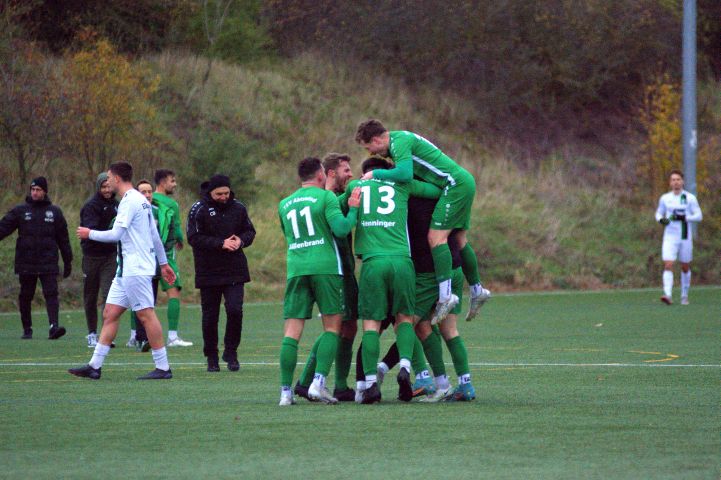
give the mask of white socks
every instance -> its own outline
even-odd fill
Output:
[[[669,270],[664,270],[663,275],[663,285],[664,295],[671,298],[672,294],[673,282],[673,272]]]
[[[439,389],[446,389],[450,387],[448,376],[444,374],[444,375],[437,376],[434,378],[436,386]]]
[[[476,297],[482,294],[483,289],[482,285],[479,283],[470,286],[470,292],[472,297]]]
[[[98,342],[95,347],[94,353],[89,363],[92,368],[97,369],[101,368],[104,362],[105,358],[109,352],[111,347],[108,345],[104,345]]]
[[[167,356],[167,352],[165,347],[161,347],[160,349],[152,349],[152,356],[155,363],[156,368],[160,370],[166,371],[170,370]]]
[[[688,297],[689,287],[690,289],[691,277],[691,272],[690,270],[687,272],[681,272],[681,296],[684,297]]]
[[[411,369],[411,364],[410,360],[405,358],[401,358],[399,364],[400,364],[400,368],[405,368],[409,373]]]
[[[178,338],[178,332],[174,330],[169,330],[168,333],[168,340],[169,342],[174,340]]]

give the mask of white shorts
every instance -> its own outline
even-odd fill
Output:
[[[107,295],[106,304],[116,305],[133,311],[137,311],[154,307],[154,296],[152,286],[152,276],[136,276],[120,277],[116,276],[113,280],[112,284]]]
[[[691,239],[682,240],[677,238],[664,238],[662,246],[662,261],[674,261],[678,260],[682,263],[690,263],[692,259],[693,248],[693,244]]]

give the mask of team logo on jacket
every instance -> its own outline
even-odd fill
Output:
[[[26,221],[30,221],[32,218],[32,213],[30,212],[25,212],[24,219]]]
[[[46,211],[45,214],[45,222],[54,222],[54,215],[52,211]]]

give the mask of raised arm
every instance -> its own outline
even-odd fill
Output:
[[[413,178],[413,161],[412,158],[406,159],[398,160],[395,167],[387,170],[379,169],[373,170],[372,177],[377,179],[393,181],[400,183],[409,183]]]
[[[357,221],[357,209],[360,199],[360,187],[354,189],[352,194],[348,201],[349,209],[347,216],[344,216],[341,210],[337,199],[333,194],[329,192],[329,196],[326,205],[325,215],[334,236],[341,238],[347,236],[355,226]]]

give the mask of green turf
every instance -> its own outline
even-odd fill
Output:
[[[64,370],[88,361],[91,351],[84,345],[84,322],[79,311],[61,315],[70,334],[57,342],[46,341],[45,315],[36,314],[34,340],[21,342],[18,315],[0,313],[0,457],[2,478],[385,478],[630,478],[719,478],[719,288],[696,288],[689,307],[661,305],[656,291],[495,296],[482,310],[482,320],[460,325],[469,353],[478,400],[462,404],[403,404],[395,400],[396,386],[392,376],[383,386],[384,403],[371,406],[310,404],[301,399],[296,407],[280,408],[277,357],[282,331],[280,304],[247,305],[239,372],[206,373],[202,354],[198,307],[183,306],[180,334],[196,346],[169,351],[175,379],[162,382],[136,382],[135,377],[153,368],[150,356],[125,349],[128,328],[126,323],[98,382],[71,377]],[[320,326],[314,320],[301,344],[300,357],[303,361]],[[385,334],[383,348],[391,341]],[[447,355],[449,374],[454,373]]]

